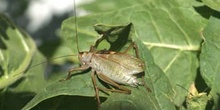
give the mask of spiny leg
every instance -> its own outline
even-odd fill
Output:
[[[124,87],[117,84],[116,82],[112,81],[112,80],[101,73],[97,73],[98,77],[103,81],[118,88],[119,89],[121,90],[106,89],[108,88],[103,89],[105,88],[100,88],[98,87],[99,90],[106,91],[116,92],[121,93],[130,94],[131,92],[132,91]]]
[[[107,77],[101,74],[102,75],[98,74],[97,74],[99,78],[100,76],[100,79],[106,79],[102,81],[105,81],[107,83],[117,87],[118,88],[122,90],[120,90],[106,89],[98,87],[96,81],[95,75],[96,73],[93,71],[91,76],[93,84],[95,91],[95,96],[97,101],[98,107],[99,110],[101,102],[99,96],[99,90],[106,92],[105,91],[117,92],[122,93],[129,94],[132,92],[128,89],[123,87],[112,81]]]
[[[96,81],[95,75],[96,73],[93,71],[91,76],[93,84],[95,91],[95,95],[98,105],[98,110],[100,108],[100,104],[101,104],[99,96],[99,90],[104,91],[118,92],[121,93],[129,94],[132,92],[130,90],[126,88],[119,85],[107,77],[102,74],[98,73],[100,74],[97,74],[100,79],[101,79],[107,83],[117,87],[118,88],[122,90],[120,90],[106,89],[98,87]]]
[[[71,74],[71,72],[76,71],[83,71],[89,68],[88,66],[79,66],[81,67],[71,68],[68,70],[68,74],[66,78],[65,79],[61,79],[60,81],[64,81],[69,80],[72,76],[72,75],[76,73]]]
[[[142,78],[143,85],[148,92],[151,92],[151,90],[147,85],[145,82],[144,77],[143,75]]]
[[[100,104],[99,91],[96,81],[95,76],[95,71],[92,71],[91,77],[92,79],[93,84],[95,91],[95,95],[97,102],[98,106],[98,110],[100,108]]]
[[[101,41],[105,39],[104,35],[102,34],[100,34],[98,40],[96,40],[94,48],[97,48]]]
[[[133,48],[135,51],[136,57],[139,58],[140,58],[138,51],[138,47],[137,46],[133,41],[129,46],[123,53],[127,53],[133,46]]]

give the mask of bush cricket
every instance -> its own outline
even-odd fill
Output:
[[[76,20],[76,16],[75,17],[75,25],[76,33],[75,38],[76,36],[76,46],[78,53],[78,59],[80,63],[80,66],[78,67],[73,68],[69,69],[67,77],[61,81],[69,80],[74,73],[71,72],[82,71],[84,71],[90,69],[92,70],[91,76],[93,84],[95,91],[95,96],[97,100],[98,105],[98,109],[100,107],[99,90],[104,91],[118,92],[120,93],[131,94],[131,90],[127,89],[127,88],[120,85],[118,84],[126,85],[134,87],[136,87],[140,85],[146,87],[149,92],[151,90],[145,85],[144,80],[141,82],[137,80],[137,76],[136,75],[144,72],[144,69],[145,65],[143,61],[139,59],[138,48],[134,42],[132,42],[128,48],[123,52],[118,52],[106,50],[96,50],[97,46],[98,46],[97,41],[100,43],[97,39],[95,46],[91,46],[89,51],[86,51],[82,52],[79,50],[78,43],[77,24]],[[108,84],[109,84],[117,88],[118,89],[113,89],[101,88],[97,86],[96,81],[96,76],[101,80]],[[135,51],[136,57],[127,53],[132,47]],[[75,1],[74,2],[74,13],[76,14]]]

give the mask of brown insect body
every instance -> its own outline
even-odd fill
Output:
[[[67,78],[63,80],[67,80],[71,78],[71,73],[75,71],[83,71],[88,69],[91,68],[92,72],[91,76],[95,91],[96,98],[98,103],[98,107],[100,107],[99,90],[104,91],[118,92],[121,93],[130,94],[132,91],[118,84],[128,85],[134,87],[136,87],[140,85],[146,86],[143,82],[139,82],[136,75],[144,71],[145,64],[142,60],[138,59],[139,57],[137,47],[135,43],[131,43],[131,45],[123,52],[117,52],[105,50],[101,50],[97,51],[96,52],[95,47],[91,46],[90,51],[86,52],[79,52],[78,57],[79,60],[81,65],[78,67],[72,68],[69,70]],[[99,79],[117,88],[118,89],[112,89],[102,88],[98,87],[96,82],[95,75],[97,75]],[[135,52],[137,57],[135,57],[129,54],[126,54],[128,50],[130,50],[132,46],[135,50]],[[77,50],[79,51],[78,47],[77,45]],[[149,87],[147,89],[150,91]]]
[[[88,68],[91,67],[93,71],[95,71],[97,75],[101,74],[105,75],[107,77],[117,83],[131,86],[135,87],[139,85],[143,85],[142,82],[139,82],[136,77],[135,74],[137,74],[143,72],[144,68],[144,62],[137,58],[131,55],[118,52],[108,51],[109,52],[101,53],[85,52],[81,52],[80,56],[79,54],[79,59],[81,62],[81,66],[84,66]],[[104,81],[106,81],[105,80],[99,77],[101,79]]]

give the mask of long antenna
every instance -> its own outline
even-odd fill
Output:
[[[31,69],[35,67],[44,63],[48,63],[46,62],[54,60],[65,57],[76,56],[78,54],[73,54],[75,55],[65,55],[57,57],[51,58],[42,62],[36,64],[30,67],[29,69]]]
[[[65,57],[76,56],[77,54],[72,55],[74,54],[70,55],[65,55],[52,58],[46,60],[42,62],[34,64],[34,65],[28,68],[28,70],[30,70],[40,65],[48,62],[49,61],[55,60],[61,58]],[[27,70],[24,70],[19,73],[12,76],[16,76],[26,71]]]
[[[76,45],[78,53],[79,53],[79,49],[78,38],[78,32],[77,28],[78,28],[76,14],[76,7],[75,0],[74,1],[74,18],[75,26],[76,34],[75,32],[76,40]]]

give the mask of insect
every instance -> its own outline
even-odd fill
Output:
[[[141,86],[145,85],[143,84],[145,83],[138,80],[136,75],[144,72],[145,65],[143,61],[139,59],[138,48],[134,42],[132,42],[128,48],[125,51],[121,52],[112,51],[106,50],[96,50],[98,44],[96,42],[95,46],[91,46],[89,51],[80,52],[78,45],[77,25],[76,21],[76,17],[75,16],[75,20],[76,26],[75,24],[76,33],[75,38],[76,36],[76,46],[78,53],[78,59],[80,63],[80,66],[78,67],[73,68],[69,69],[67,77],[61,81],[69,80],[74,73],[74,72],[79,71],[84,71],[90,69],[92,70],[91,76],[95,91],[95,96],[97,100],[98,106],[99,108],[100,106],[99,91],[107,91],[123,93],[127,94],[131,94],[131,90],[130,90],[123,86],[119,85],[120,84],[135,87],[142,85]],[[109,84],[117,88],[118,89],[113,89],[101,88],[97,86],[96,80],[96,76],[101,80],[108,84]],[[136,57],[127,53],[132,47],[135,51]],[[75,8],[75,4],[74,2],[74,6]],[[100,36],[103,37],[103,35]],[[99,40],[98,43],[100,42]]]

